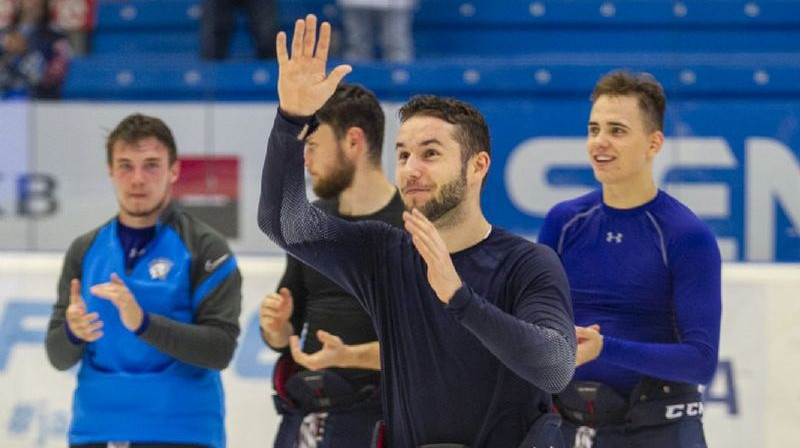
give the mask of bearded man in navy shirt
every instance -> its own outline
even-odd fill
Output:
[[[327,214],[307,202],[303,173],[303,143],[317,125],[314,115],[352,67],[341,65],[326,74],[326,62],[330,39],[330,24],[323,23],[317,43],[317,20],[312,14],[296,22],[290,55],[283,32],[277,38],[279,111],[270,134],[263,174],[258,220],[261,229],[289,253],[333,279],[360,301],[373,322],[380,343],[386,447],[413,448],[435,444],[476,448],[514,448],[521,445],[561,447],[557,415],[549,413],[549,394],[560,391],[570,382],[575,366],[575,336],[566,277],[554,251],[489,225],[480,208],[480,193],[490,165],[489,133],[484,118],[472,105],[452,99],[429,96],[413,97],[400,111],[401,124],[396,143],[396,181],[405,204],[404,231],[381,222],[347,222]]]

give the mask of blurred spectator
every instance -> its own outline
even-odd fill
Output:
[[[221,60],[227,58],[232,34],[235,28],[235,19],[237,10],[243,8],[247,10],[249,24],[257,59],[275,59],[275,37],[277,33],[277,0],[203,0],[203,13],[201,23],[201,55],[204,60]]]
[[[89,33],[94,26],[96,0],[51,0],[51,11],[53,14],[53,20],[57,25],[59,29],[63,30],[66,34],[72,47],[73,55],[80,56],[87,54],[89,51]]]
[[[12,23],[14,16],[16,0],[0,0],[0,30],[4,30]]]
[[[412,33],[413,11],[416,4],[416,0],[336,0],[342,11],[342,25],[344,33],[344,58],[354,61],[367,61],[375,58],[376,40],[376,35],[379,34],[379,44],[380,55],[383,60],[393,62],[408,62],[414,58],[414,50]]]
[[[0,94],[3,98],[16,97],[28,97],[40,99],[58,99],[71,55],[70,46],[64,34],[49,25],[49,0],[26,0],[19,3],[9,26],[0,33]]]

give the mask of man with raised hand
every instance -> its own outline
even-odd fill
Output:
[[[271,132],[264,167],[258,221],[262,230],[289,253],[333,279],[360,300],[374,324],[381,347],[386,445],[395,448],[413,448],[436,444],[476,448],[531,446],[561,446],[557,415],[549,414],[549,394],[564,388],[574,372],[575,341],[567,279],[553,251],[490,225],[480,209],[480,193],[490,165],[489,133],[483,116],[471,105],[454,99],[429,96],[414,97],[400,110],[401,127],[396,141],[396,181],[407,210],[403,215],[406,232],[378,222],[347,222],[331,217],[310,204],[306,198],[302,164],[304,142],[317,126],[316,114],[351,68],[340,65],[325,75],[331,27],[323,22],[317,43],[317,19],[312,14],[296,22],[290,56],[284,32],[277,37],[280,108]]]

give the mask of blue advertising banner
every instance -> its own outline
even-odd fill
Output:
[[[666,142],[655,163],[656,181],[660,187],[681,200],[710,225],[717,236],[725,259],[753,261],[800,261],[800,102],[771,99],[737,99],[676,100],[669,103],[665,126]],[[493,223],[535,239],[546,212],[557,202],[580,195],[598,186],[593,177],[585,147],[586,126],[591,105],[587,99],[518,100],[479,100],[474,102],[486,116],[492,132],[492,167],[483,198],[484,209]]]
[[[8,160],[31,160],[25,167],[15,163],[0,167],[0,250],[52,250],[63,252],[72,239],[116,212],[113,194],[107,193],[109,186],[102,153],[105,131],[134,109],[163,117],[172,126],[184,157],[237,157],[241,166],[238,183],[241,187],[236,234],[230,242],[238,253],[280,253],[279,249],[270,245],[255,223],[264,149],[277,104],[218,104],[209,109],[200,104],[149,103],[145,104],[31,104],[30,142],[2,148]],[[800,99],[778,99],[771,96],[695,96],[689,99],[674,95],[667,108],[666,141],[654,164],[656,181],[660,187],[681,200],[710,225],[717,237],[725,261],[800,262]],[[586,154],[585,136],[590,107],[588,94],[519,99],[510,97],[458,97],[472,102],[487,116],[492,136],[492,165],[483,196],[483,208],[493,224],[534,239],[548,210],[557,203],[597,188]],[[397,131],[396,103],[386,104],[387,126],[383,161],[388,175],[393,179],[395,135]],[[81,200],[91,194],[94,202]]]

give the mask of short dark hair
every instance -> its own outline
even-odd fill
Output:
[[[368,148],[368,158],[374,164],[380,166],[384,134],[385,118],[383,111],[377,98],[371,91],[357,84],[346,84],[342,83],[337,88],[332,97],[328,99],[316,115],[319,123],[330,125],[338,141],[345,137],[348,128],[357,127],[363,130]]]
[[[108,136],[106,141],[107,157],[107,163],[111,166],[113,159],[113,147],[118,141],[133,144],[145,138],[154,137],[166,146],[168,150],[169,165],[174,164],[177,160],[177,151],[173,135],[168,126],[159,118],[144,115],[139,113],[135,113],[130,115],[121,121],[111,132]]]
[[[401,107],[398,114],[402,123],[415,116],[425,116],[437,118],[454,125],[456,129],[454,138],[462,147],[461,157],[463,162],[482,151],[491,154],[489,129],[484,117],[477,109],[468,103],[453,98],[439,97],[432,95],[416,95]]]
[[[651,132],[656,130],[663,131],[663,124],[666,105],[666,99],[663,88],[653,75],[642,72],[634,73],[624,70],[619,70],[604,75],[595,86],[590,98],[593,103],[601,96],[635,96],[638,100],[639,106],[645,117],[645,124]]]

